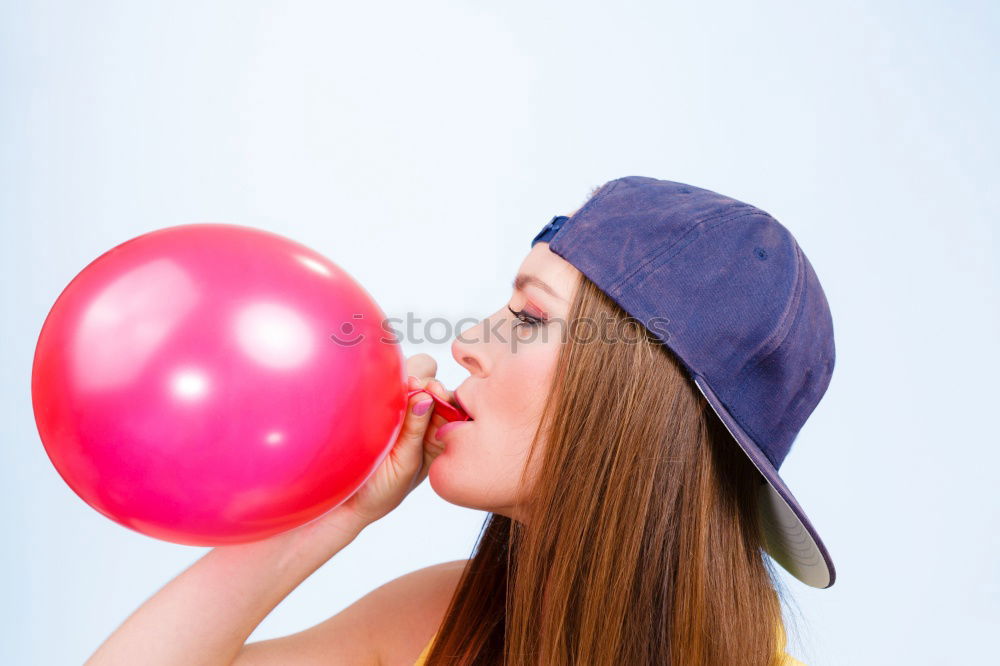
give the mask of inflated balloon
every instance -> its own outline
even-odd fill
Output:
[[[190,545],[218,545],[258,540],[304,524],[341,503],[362,485],[388,453],[401,427],[407,402],[406,375],[399,343],[383,326],[384,314],[363,288],[336,264],[305,246],[267,231],[229,224],[190,224],[161,229],[129,240],[93,260],[63,289],[44,322],[35,351],[31,388],[35,418],[44,448],[61,477],[89,505],[118,523],[152,537]]]

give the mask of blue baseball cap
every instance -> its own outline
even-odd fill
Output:
[[[629,176],[607,182],[572,216],[554,216],[530,243],[547,242],[550,250],[572,264],[673,352],[719,418],[762,475],[758,502],[767,553],[795,578],[812,587],[828,588],[835,582],[835,568],[825,544],[778,472],[800,429],[827,390],[836,358],[829,305],[815,272],[791,233],[769,214],[753,206],[706,189],[649,177]]]

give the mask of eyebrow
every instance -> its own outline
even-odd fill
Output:
[[[555,298],[565,301],[553,288],[536,276],[521,273],[517,275],[512,282],[512,288],[516,290],[523,290],[525,286],[532,285],[538,287]]]

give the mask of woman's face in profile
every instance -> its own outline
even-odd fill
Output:
[[[518,518],[526,495],[517,485],[548,394],[554,368],[565,337],[565,324],[580,275],[575,267],[549,250],[548,243],[540,242],[532,248],[520,265],[509,300],[477,325],[460,333],[452,343],[452,355],[471,375],[454,392],[473,419],[441,434],[444,449],[428,470],[428,479],[435,492],[450,503]]]

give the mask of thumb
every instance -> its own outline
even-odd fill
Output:
[[[394,457],[399,469],[408,471],[412,474],[411,487],[416,485],[421,478],[424,459],[423,443],[434,411],[434,399],[427,393],[425,380],[410,376],[408,381],[409,390],[424,389],[410,397],[401,430],[396,443],[390,453]]]
[[[421,483],[426,476],[432,463],[444,451],[444,444],[436,435],[438,428],[449,421],[443,416],[435,413],[423,437],[423,462],[421,471],[415,480],[415,485]],[[451,394],[437,379],[432,379],[427,382],[427,389],[447,402],[450,402]]]

